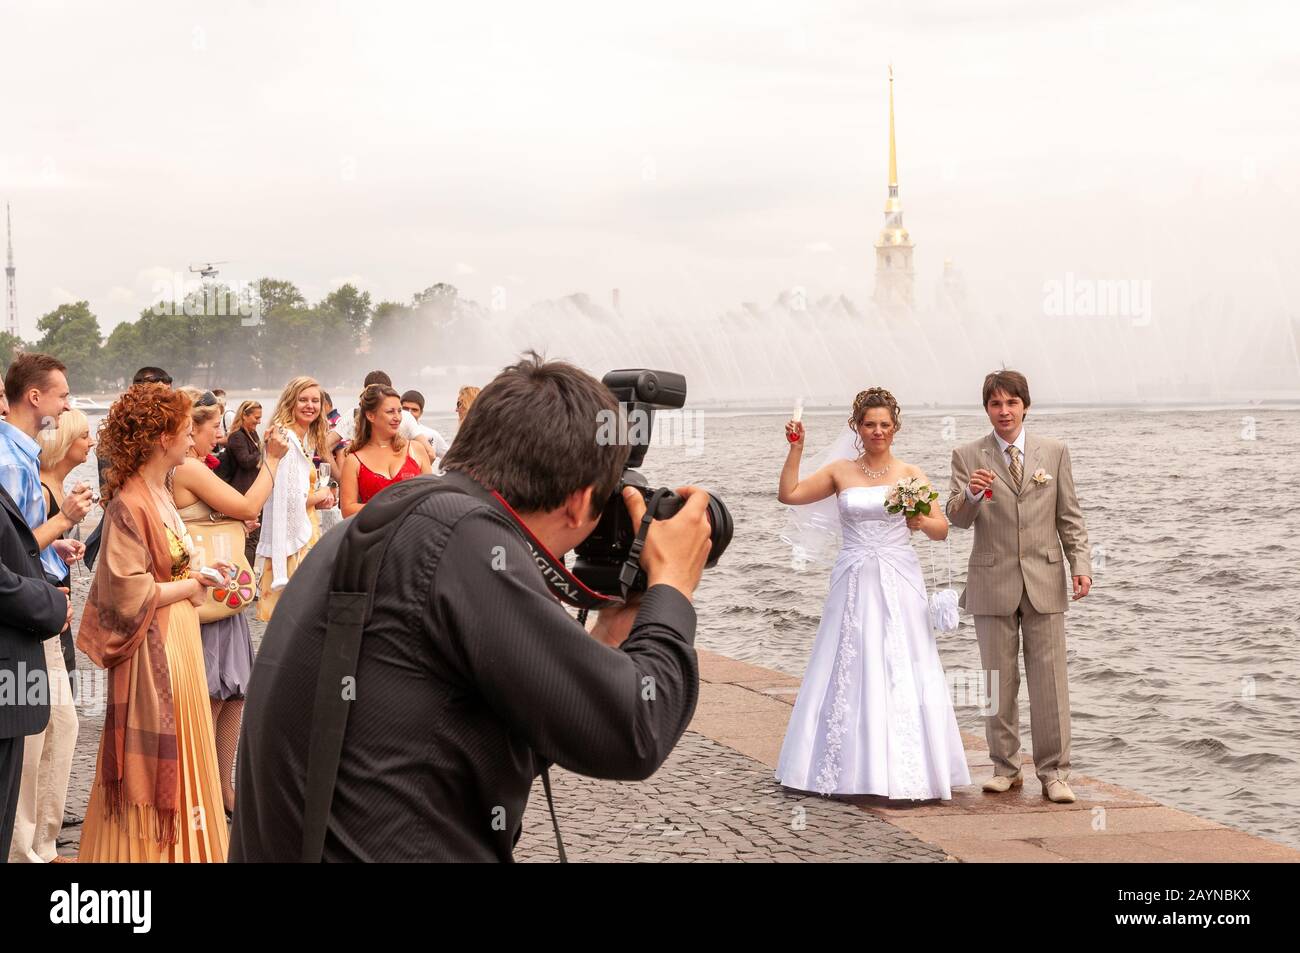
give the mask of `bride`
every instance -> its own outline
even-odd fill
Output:
[[[946,539],[949,525],[937,504],[929,514],[909,518],[885,511],[885,496],[899,480],[916,476],[928,483],[920,468],[894,458],[890,450],[901,425],[899,404],[885,388],[873,388],[858,393],[845,432],[815,463],[825,463],[800,480],[805,428],[793,419],[785,425],[790,450],[780,477],[778,500],[791,506],[792,534],[782,538],[795,546],[796,558],[829,562],[838,536],[843,540],[833,557],[827,601],[779,758],[775,778],[787,787],[826,794],[870,794],[896,799],[949,799],[952,787],[971,783],[963,747],[929,620],[925,581],[909,536],[918,529],[932,540]]]

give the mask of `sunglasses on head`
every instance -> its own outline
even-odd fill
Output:
[[[195,402],[195,406],[199,407],[214,406],[218,404],[218,398],[210,391],[205,391]]]

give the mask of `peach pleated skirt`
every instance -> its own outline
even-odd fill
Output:
[[[106,813],[102,786],[94,785],[83,825],[79,862],[226,862],[228,850],[228,829],[224,810],[197,610],[187,601],[172,603],[165,649],[170,675],[175,711],[178,754],[179,807],[177,822],[178,843],[163,845],[149,838],[131,836],[124,819],[115,819]]]

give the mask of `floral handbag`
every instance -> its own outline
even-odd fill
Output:
[[[204,552],[204,565],[214,560],[214,554],[220,552],[229,553],[225,557],[235,568],[234,579],[227,583],[209,588],[209,598],[199,607],[198,616],[201,624],[218,621],[240,612],[252,603],[255,591],[254,576],[245,554],[246,529],[242,522],[214,513],[207,519],[190,521],[186,524],[197,551]]]

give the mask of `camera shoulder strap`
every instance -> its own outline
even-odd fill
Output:
[[[327,604],[327,623],[314,699],[307,760],[301,858],[304,863],[318,863],[322,857],[349,711],[361,642],[373,608],[373,594],[383,556],[402,519],[430,493],[448,489],[435,480],[421,478],[402,481],[366,507],[341,530],[344,534],[334,562]]]

